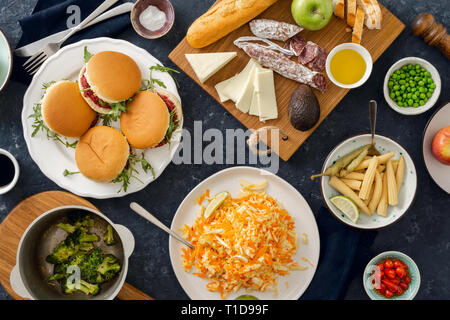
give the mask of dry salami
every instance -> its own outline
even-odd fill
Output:
[[[319,72],[313,71],[302,65],[296,62],[291,60],[283,54],[270,49],[257,43],[245,42],[238,42],[236,45],[242,49],[252,58],[256,60],[264,67],[269,68],[283,76],[298,82],[306,84],[323,92],[326,90],[327,85],[325,76]]]
[[[293,55],[299,56],[305,47],[307,43],[305,39],[302,37],[298,35],[296,35],[288,40],[289,45],[289,49],[295,54]]]
[[[249,24],[250,28],[253,34],[258,37],[273,40],[286,41],[294,36],[304,29],[296,25],[278,21],[266,19],[254,19]]]
[[[326,62],[327,57],[327,53],[325,49],[321,47],[318,47],[318,50],[316,58],[312,61],[307,64],[308,67],[315,71],[320,71],[324,70]]]

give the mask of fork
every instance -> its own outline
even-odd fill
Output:
[[[105,11],[119,0],[106,0],[98,7],[86,18],[77,26],[63,38],[59,42],[53,43],[49,43],[43,47],[43,48],[28,59],[23,65],[26,71],[29,75],[33,75],[39,68],[49,57],[53,55],[60,49],[62,44],[71,36],[75,33],[81,30],[87,24],[99,15]]]

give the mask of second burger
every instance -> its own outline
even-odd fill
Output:
[[[139,149],[144,149],[162,146],[170,141],[173,133],[178,127],[182,118],[181,102],[170,92],[160,88],[156,88],[152,90],[141,91],[135,95],[133,100],[127,105],[128,109],[127,113],[122,113],[120,119],[120,126],[130,145]]]

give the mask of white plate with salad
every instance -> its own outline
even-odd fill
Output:
[[[137,170],[126,185],[121,181],[117,182],[101,183],[89,179],[80,174],[70,174],[78,171],[74,157],[75,149],[69,146],[74,144],[77,140],[58,137],[62,140],[47,137],[45,130],[40,130],[34,133],[36,117],[29,117],[36,113],[36,107],[45,91],[46,84],[64,79],[76,81],[81,68],[85,65],[84,55],[86,50],[92,54],[103,51],[118,51],[128,55],[136,62],[142,72],[143,82],[152,77],[156,86],[164,86],[180,100],[176,83],[169,72],[163,67],[162,63],[145,50],[123,40],[102,37],[78,42],[64,47],[44,63],[34,77],[24,96],[22,115],[22,121],[24,136],[30,155],[43,173],[60,187],[80,196],[101,199],[119,197],[141,190],[161,175],[164,170],[171,161],[180,142],[183,124],[181,120],[169,143],[159,147],[136,152],[137,154],[143,153],[152,170],[144,171],[138,163],[135,168]],[[112,122],[111,127],[119,128],[119,122]],[[149,71],[152,66],[157,69]]]
[[[172,230],[184,235],[199,251],[199,256],[205,256],[192,262],[194,266],[187,272],[185,268],[187,247],[170,237],[169,244],[171,262],[178,280],[188,296],[192,299],[203,300],[218,300],[222,299],[233,300],[242,296],[268,300],[276,299],[293,300],[300,298],[311,282],[319,261],[320,245],[319,233],[314,215],[305,199],[294,187],[284,180],[268,171],[251,167],[233,167],[219,172],[204,180],[189,193],[178,208],[171,225]],[[207,217],[209,231],[201,232],[202,237],[193,237],[185,234],[186,226],[196,230],[202,225],[197,219],[202,206]],[[206,210],[216,197],[227,191],[227,197],[211,214]],[[273,205],[269,211],[264,211],[264,201],[258,201],[259,197],[264,197],[263,190]],[[285,274],[277,274],[272,267],[278,266],[282,269],[287,266],[299,266]],[[256,189],[246,196],[240,193],[244,185]],[[286,262],[277,253],[281,245],[285,254]],[[227,230],[223,232],[214,229],[220,225]],[[297,237],[297,244],[295,248],[284,242],[294,243]],[[286,234],[282,232],[288,225],[291,229]],[[276,286],[268,285],[276,278]],[[213,256],[216,249],[220,252],[219,256]],[[211,268],[209,274],[203,267]],[[265,291],[257,290],[265,287]],[[255,211],[255,206],[261,208]],[[187,254],[193,254],[195,249]],[[254,290],[248,291],[249,286]]]

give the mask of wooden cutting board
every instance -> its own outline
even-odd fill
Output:
[[[250,129],[256,129],[266,126],[276,126],[288,135],[288,140],[279,140],[279,156],[286,162],[349,91],[338,87],[328,80],[328,89],[324,93],[314,90],[320,104],[321,110],[320,120],[316,126],[308,131],[304,132],[294,129],[289,120],[287,110],[291,95],[299,84],[275,73],[275,81],[279,118],[262,123],[257,117],[242,113],[235,106],[233,102],[229,101],[221,103],[214,87],[217,83],[229,78],[242,70],[249,60],[248,56],[233,44],[234,40],[242,36],[248,36],[252,34],[247,23],[224,38],[202,49],[195,49],[189,46],[185,37],[170,54],[169,57],[173,62],[225,108],[244,125]],[[404,29],[405,25],[380,3],[383,18],[381,30],[368,30],[365,26],[361,43],[371,54],[375,62]],[[188,53],[225,52],[229,51],[237,52],[238,56],[203,84],[199,82],[194,72],[184,56]],[[345,21],[333,16],[330,22],[324,29],[313,32],[304,30],[299,34],[306,39],[316,43],[330,52],[336,45],[347,42],[351,42],[351,32],[345,31],[348,27]],[[290,7],[292,0],[280,0],[262,13],[259,17],[291,23],[295,23],[291,15]],[[203,114],[208,105],[196,105],[196,112]],[[368,105],[369,97],[367,101],[361,101],[362,106]]]
[[[0,282],[7,292],[15,299],[23,299],[12,290],[10,283],[10,273],[16,263],[16,256],[18,245],[22,236],[28,225],[44,212],[60,206],[69,205],[79,205],[88,207],[98,211],[98,209],[86,200],[70,193],[59,191],[49,191],[34,195],[20,202],[9,214],[0,225]],[[122,300],[153,300],[153,298],[142,292],[129,284],[125,283],[122,288],[117,297]]]

